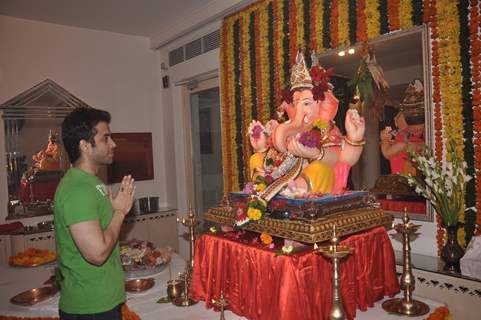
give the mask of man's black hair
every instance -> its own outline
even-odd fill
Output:
[[[80,141],[83,140],[88,141],[93,146],[95,146],[94,138],[97,133],[96,127],[99,122],[103,122],[110,123],[111,119],[109,112],[102,110],[93,108],[81,107],[76,109],[64,118],[62,125],[62,140],[70,161],[72,164],[76,162],[80,156]]]

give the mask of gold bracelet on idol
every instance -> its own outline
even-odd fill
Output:
[[[354,141],[350,140],[347,136],[344,136],[344,141],[348,144],[352,146],[362,146],[366,144],[366,140],[364,139],[363,139],[359,141]]]

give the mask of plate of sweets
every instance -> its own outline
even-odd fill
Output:
[[[127,279],[132,279],[155,275],[164,270],[167,266],[171,259],[172,249],[168,247],[164,248],[155,248],[153,243],[143,240],[138,240],[134,239],[122,243],[120,249],[121,262],[126,274]]]
[[[52,262],[56,260],[56,253],[52,251],[44,249],[28,248],[25,251],[17,253],[16,255],[9,257],[9,263],[11,266],[22,267],[34,267],[44,265]]]

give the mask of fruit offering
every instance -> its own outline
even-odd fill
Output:
[[[56,258],[56,253],[52,251],[33,248],[29,248],[24,251],[19,253],[14,256],[9,256],[9,264],[17,266],[25,266],[27,267],[31,266],[35,266],[45,264],[54,261]]]
[[[149,268],[153,268],[162,264],[169,262],[171,257],[171,248],[154,248],[154,246],[151,242],[133,239],[126,242],[121,245],[120,250],[122,265],[141,269]]]

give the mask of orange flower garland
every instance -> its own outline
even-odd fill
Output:
[[[366,15],[365,11],[366,7],[366,0],[358,0],[357,3],[356,11],[357,25],[356,35],[359,42],[363,42],[367,41],[367,32]]]
[[[294,1],[289,1],[289,65],[292,66],[295,62],[295,58],[298,50],[297,37],[297,25],[296,21],[295,21],[297,17],[296,12],[297,14],[296,2]]]
[[[400,25],[399,10],[400,0],[388,0],[387,2],[388,10],[389,30],[392,31],[398,30],[400,29]]]
[[[472,82],[472,99],[474,126],[474,135],[473,142],[474,148],[476,187],[476,206],[479,210],[481,206],[481,130],[481,52],[481,41],[480,37],[481,29],[481,18],[479,10],[479,1],[473,0],[471,2],[470,17],[470,30],[471,50]],[[477,224],[481,226],[481,215],[478,211],[477,220]]]

